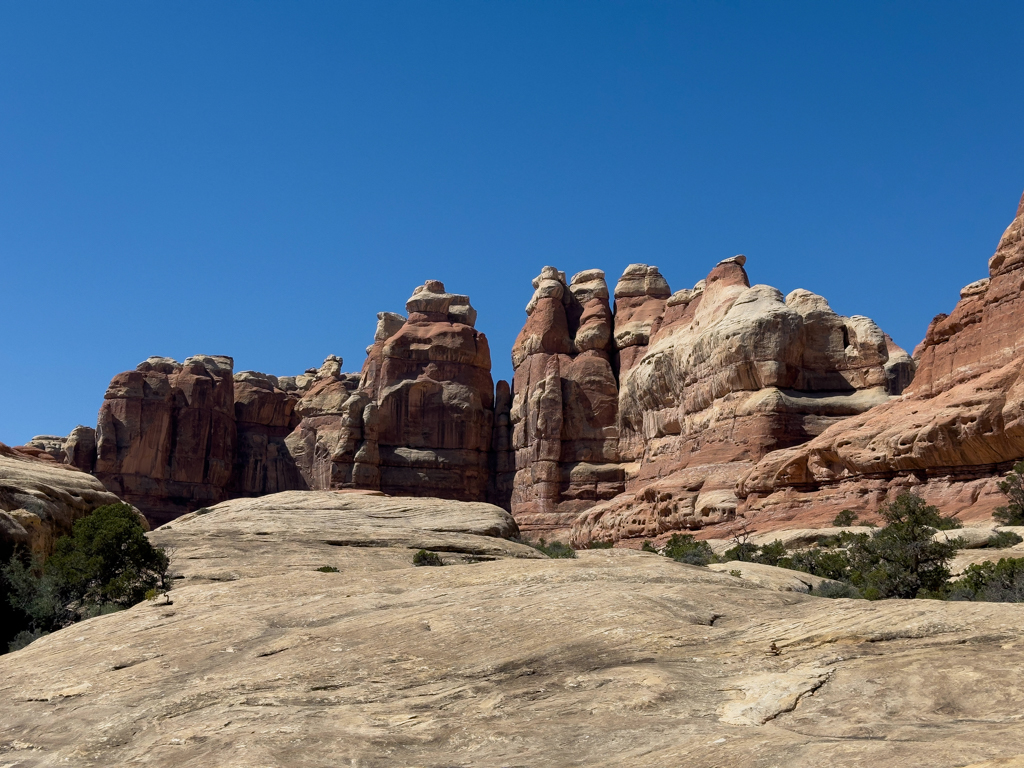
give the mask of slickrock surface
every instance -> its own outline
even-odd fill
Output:
[[[983,518],[1006,499],[996,490],[996,480],[1024,455],[1024,324],[1020,323],[1024,313],[1024,198],[989,264],[989,277],[965,287],[952,314],[935,317],[915,355],[920,363],[911,387],[900,398],[834,426],[803,446],[769,454],[743,479],[740,489],[748,515],[823,520],[841,509],[870,510],[909,487],[948,513],[959,512],[964,519]]]
[[[71,532],[73,522],[103,505],[117,503],[120,499],[108,491],[95,477],[73,468],[58,463],[48,456],[42,459],[0,443],[0,560],[7,560],[14,545],[22,545],[35,554],[44,556],[49,554],[56,539]]]
[[[183,575],[169,605],[149,603],[82,623],[0,658],[0,762],[13,767],[130,765],[303,766],[751,766],[922,766],[1006,765],[1024,755],[1024,729],[1020,728],[1024,642],[1017,605],[830,600],[758,587],[744,580],[645,553],[620,550],[584,551],[577,560],[503,558],[440,568],[412,568],[410,548],[419,536],[479,538],[501,515],[475,512],[467,525],[454,505],[417,513],[414,500],[380,517],[369,504],[399,501],[334,494],[350,508],[332,507],[317,493],[304,511],[297,494],[220,505],[210,513],[179,520],[151,535],[173,549],[172,567]],[[331,546],[354,530],[364,530],[382,546]],[[335,565],[340,573],[313,572],[321,564]]]

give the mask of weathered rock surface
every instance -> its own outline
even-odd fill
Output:
[[[509,558],[441,568],[411,568],[411,549],[429,536],[478,536],[488,525],[429,531],[430,514],[410,512],[411,528],[377,526],[380,547],[323,545],[374,524],[371,508],[302,511],[300,503],[257,506],[289,495],[220,505],[212,513],[174,522],[151,535],[173,549],[172,567],[181,574],[170,605],[149,603],[81,623],[0,659],[0,749],[5,763],[20,766],[198,765],[237,766],[384,765],[793,766],[895,765],[934,768],[1005,762],[1024,755],[1024,733],[1019,726],[1024,638],[1016,606],[999,604],[830,600],[775,590],[650,554],[620,550],[584,551],[577,560]],[[316,573],[319,565],[334,565],[340,573]]]
[[[989,263],[989,277],[965,287],[952,314],[935,317],[915,355],[920,362],[913,383],[901,397],[834,426],[804,445],[766,455],[743,480],[738,491],[744,497],[747,514],[806,519],[826,518],[840,509],[871,510],[909,487],[948,513],[958,512],[964,520],[984,517],[1005,500],[996,488],[996,480],[1024,455],[1024,325],[1019,321],[1024,314],[1024,199]]]
[[[294,460],[284,440],[297,425],[298,419],[294,411],[298,398],[294,392],[282,390],[276,377],[254,371],[244,371],[233,375],[236,437],[233,474],[226,494],[231,497],[256,496],[304,487]]]
[[[626,479],[626,492],[585,512],[574,521],[570,538],[579,545],[594,539],[654,538],[674,529],[698,529],[735,518],[737,504],[736,483],[754,463],[773,450],[806,442],[835,423],[887,402],[912,374],[913,362],[870,319],[861,316],[843,317],[833,312],[824,298],[800,289],[785,297],[773,287],[749,284],[742,255],[721,261],[695,288],[668,295],[661,276],[645,265],[629,266],[615,293],[627,302],[614,318],[615,337],[620,347],[618,406],[618,451]],[[632,356],[622,356],[627,341]]]
[[[841,586],[840,582],[799,571],[757,563],[733,561],[724,563],[712,563],[707,567],[713,571],[723,573],[767,589],[785,592],[796,592],[808,594],[820,589],[824,585]]]
[[[612,321],[608,290],[602,270],[589,270],[575,275],[567,286],[564,274],[549,266],[533,282],[535,292],[527,307],[527,321],[511,352],[515,369],[511,418],[516,473],[512,488],[512,508],[522,529],[537,534],[564,532],[581,511],[624,490],[622,469],[618,466],[617,388],[612,362]]]
[[[112,493],[140,507],[153,523],[171,519],[188,510],[210,505],[224,499],[234,464],[236,436],[232,358],[221,356],[194,356],[180,363],[168,358],[151,357],[134,370],[117,375],[108,387],[98,418],[96,434],[97,454],[94,473]]]
[[[109,492],[94,476],[57,462],[48,456],[42,459],[0,443],[0,561],[6,561],[15,546],[20,546],[39,556],[49,555],[57,538],[70,532],[74,521],[88,514],[98,507],[119,502],[120,498]]]
[[[490,353],[485,335],[474,329],[476,314],[467,296],[447,293],[442,282],[430,280],[416,289],[406,305],[408,318],[394,334],[385,328],[386,339],[375,341],[364,367],[360,388],[374,404],[376,450],[367,448],[366,464],[379,463],[379,489],[393,495],[433,496],[444,498],[481,501],[487,498],[489,462],[494,422],[494,386],[490,373]]]

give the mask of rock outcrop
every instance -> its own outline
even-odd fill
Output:
[[[298,399],[295,389],[284,390],[276,376],[250,371],[244,371],[233,375],[236,440],[233,474],[226,493],[232,498],[255,496],[303,488],[302,481],[285,441],[297,425],[298,420],[295,410]]]
[[[5,563],[16,546],[43,558],[50,553],[57,538],[71,532],[73,522],[103,505],[118,503],[122,500],[111,493],[93,476],[58,462],[48,455],[44,457],[0,444],[0,561]]]
[[[381,491],[393,495],[431,496],[468,501],[486,499],[494,419],[494,386],[490,372],[490,353],[486,337],[474,328],[477,313],[465,295],[447,293],[441,281],[429,280],[415,290],[406,305],[408,319],[392,334],[393,326],[378,329],[385,338],[374,342],[363,370],[360,388],[373,403]]]
[[[131,371],[116,375],[106,392],[97,425],[95,475],[115,494],[142,509],[153,523],[172,519],[187,510],[224,500],[234,465],[237,432],[235,421],[232,358],[221,356],[194,356],[181,363],[168,358],[152,357]]]
[[[533,281],[534,293],[527,307],[527,321],[512,350],[514,374],[511,420],[516,472],[512,489],[511,505],[519,525],[533,533],[565,531],[580,512],[602,499],[610,499],[624,490],[622,469],[618,464],[617,387],[612,363],[613,345],[609,294],[602,270],[590,270],[576,274],[568,285],[564,274],[549,266]]]
[[[316,493],[232,501],[149,534],[171,552],[175,587],[168,597],[74,625],[0,658],[0,747],[7,765],[178,766],[444,765],[731,766],[889,766],[950,768],[990,761],[993,768],[1024,752],[1024,729],[1019,728],[1024,638],[1017,605],[963,602],[831,600],[754,584],[755,573],[739,578],[646,553],[617,550],[583,551],[576,560],[548,560],[520,545],[487,535],[512,528],[494,507],[462,514],[454,502],[358,498],[358,494]],[[488,561],[440,568],[413,568],[413,547],[432,545],[447,562]]]
[[[805,445],[767,455],[746,475],[739,488],[748,515],[796,516],[809,521],[823,519],[843,508],[869,512],[904,489],[912,488],[948,513],[960,512],[964,518],[984,517],[1005,500],[996,489],[996,479],[1024,455],[1024,324],[1024,206],[1023,198],[1016,217],[1005,232],[989,265],[989,276],[964,288],[952,314],[936,316],[915,353],[919,365],[912,384],[901,397],[829,429]]]
[[[734,517],[737,504],[736,481],[768,452],[806,442],[834,423],[886,402],[913,378],[914,362],[866,316],[842,317],[833,312],[824,298],[800,289],[786,296],[766,285],[749,286],[744,255],[724,260],[693,288],[673,293],[657,268],[644,264],[629,265],[615,288],[615,315],[610,312],[607,287],[599,270],[580,273],[568,285],[563,274],[548,266],[535,281],[526,323],[512,351],[515,376],[511,417],[517,470],[511,508],[525,533],[566,537],[582,545],[593,539],[654,537],[671,530],[693,529]]]
[[[499,390],[497,427],[494,387],[490,373],[490,355],[486,337],[474,328],[476,314],[467,296],[448,293],[440,281],[429,281],[416,289],[406,305],[408,316],[380,312],[376,333],[360,375],[322,369],[295,407],[301,421],[285,442],[309,489],[373,489],[397,496],[427,496],[468,501],[501,500],[503,467],[508,464],[507,431],[508,394]]]

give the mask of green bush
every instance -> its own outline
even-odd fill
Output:
[[[970,565],[958,579],[949,583],[944,590],[946,598],[953,600],[971,600],[1001,602],[1024,602],[1024,558],[1002,558],[997,563],[987,562]]]
[[[329,573],[338,573],[339,569],[335,567],[326,565],[316,569],[318,572]]]
[[[8,607],[9,635],[16,634],[8,646],[12,649],[22,647],[34,639],[83,619],[129,607],[143,601],[151,590],[166,590],[167,557],[163,551],[152,546],[135,511],[127,503],[102,506],[74,523],[71,535],[58,538],[53,553],[44,565],[37,560],[28,561],[12,554],[7,564],[0,568],[0,578]]]
[[[996,548],[1000,549],[1013,547],[1017,544],[1021,543],[1024,539],[1013,531],[999,531],[990,537],[987,541],[986,546],[990,548]]]
[[[714,554],[708,542],[695,540],[693,535],[676,533],[671,536],[662,550],[662,554],[678,562],[701,566],[705,566],[714,560]]]
[[[655,553],[660,554],[659,550],[653,545],[651,541],[645,540],[642,544],[641,551]]]
[[[614,548],[614,541],[591,541],[586,548],[591,549],[610,549]]]
[[[577,557],[576,551],[568,545],[561,542],[552,542],[548,544],[543,537],[537,543],[531,544],[534,548],[551,558],[557,558],[572,559]]]
[[[780,566],[782,561],[787,557],[787,550],[785,544],[780,540],[776,540],[768,544],[762,545],[756,553],[752,556],[751,561],[759,563],[774,566]]]
[[[722,556],[722,561],[741,561],[752,562],[759,551],[759,547],[746,541],[740,541],[725,551]]]
[[[857,598],[861,597],[860,593],[851,585],[844,582],[822,582],[816,589],[812,590],[812,594],[822,597],[829,598]]]
[[[440,556],[433,552],[423,549],[421,549],[414,554],[413,559],[414,566],[443,566],[444,564]]]
[[[931,593],[941,591],[949,577],[948,563],[958,548],[954,543],[933,541],[932,537],[936,530],[947,530],[963,526],[956,518],[942,516],[936,507],[927,504],[919,497],[910,493],[903,493],[879,511],[887,524],[872,535],[851,545],[848,551],[851,564],[850,580],[868,599],[891,598],[913,598],[922,593]]]
[[[838,527],[846,527],[854,525],[858,518],[857,514],[851,510],[846,509],[839,512],[833,520],[833,526]]]
[[[1004,525],[1024,525],[1024,460],[1016,463],[1004,480],[999,483],[999,490],[1008,497],[1009,503],[1005,506],[997,507],[993,514],[995,520]]]
[[[836,550],[817,547],[810,549],[796,552],[779,561],[778,566],[809,573],[824,578],[840,581],[848,580],[851,575],[851,565],[850,558],[847,552],[840,549]]]

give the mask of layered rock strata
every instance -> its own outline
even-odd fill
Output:
[[[490,353],[486,337],[474,328],[477,313],[466,296],[447,292],[441,281],[429,280],[415,290],[406,305],[408,316],[399,328],[393,316],[381,320],[361,376],[359,388],[373,402],[373,434],[366,440],[376,442],[376,457],[367,449],[367,462],[379,461],[379,489],[387,494],[429,496],[467,501],[487,499],[490,448],[494,439],[494,387],[490,372]]]
[[[824,298],[800,289],[785,297],[773,287],[749,284],[742,255],[722,261],[693,288],[674,293],[656,267],[640,263],[628,266],[615,287],[613,315],[603,272],[581,272],[569,283],[557,269],[547,266],[535,280],[526,323],[513,348],[514,379],[512,417],[516,470],[511,507],[525,533],[570,538],[581,546],[593,539],[653,537],[670,530],[693,529],[734,517],[737,504],[736,481],[769,451],[806,442],[834,423],[887,401],[913,377],[914,362],[866,316],[843,317],[833,312]]]
[[[115,376],[106,392],[97,423],[95,475],[114,493],[143,509],[153,523],[171,519],[186,510],[222,501],[233,470],[237,433],[234,410],[233,360],[223,356],[194,356],[180,363],[168,358],[152,357],[133,370]]]
[[[965,287],[952,314],[936,316],[915,353],[919,365],[913,383],[901,398],[828,429],[806,445],[766,455],[738,486],[748,513],[823,518],[843,508],[868,511],[910,487],[949,513],[960,512],[966,517],[981,517],[1006,500],[996,489],[996,479],[1024,455],[1024,327],[1024,210],[1023,198],[1016,216],[1003,235],[989,265],[989,276]]]
[[[564,531],[580,512],[603,499],[610,499],[624,490],[622,469],[618,466],[617,390],[612,361],[613,350],[612,321],[608,290],[602,270],[590,270],[576,274],[568,284],[563,272],[547,266],[533,282],[534,293],[526,309],[528,318],[512,349],[512,360],[515,372],[510,416],[516,473],[512,487],[511,507],[521,527],[534,533]]]

